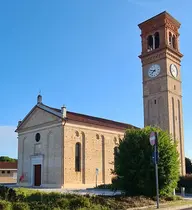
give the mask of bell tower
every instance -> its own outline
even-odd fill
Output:
[[[141,30],[142,50],[140,57],[142,63],[143,91],[144,113],[144,125],[158,126],[158,127],[171,133],[175,141],[178,141],[178,151],[180,155],[180,160],[181,166],[180,171],[181,175],[185,175],[185,166],[184,143],[183,118],[182,109],[182,101],[181,78],[181,61],[182,55],[179,49],[179,33],[180,23],[167,12],[163,12],[145,21],[138,25]]]

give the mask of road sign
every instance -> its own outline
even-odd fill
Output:
[[[150,140],[150,143],[153,147],[155,145],[156,141],[156,137],[155,132],[151,132],[149,140]]]
[[[97,169],[96,167],[96,188],[97,186],[97,178],[99,171],[98,167]]]
[[[98,167],[97,169],[96,167],[96,175],[98,175],[99,171]]]

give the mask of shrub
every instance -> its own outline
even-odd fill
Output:
[[[113,188],[112,184],[103,184],[99,185],[96,187],[94,188],[97,189],[113,189]]]
[[[0,200],[0,210],[11,210],[11,203],[7,201],[3,200]]]
[[[13,203],[12,206],[12,210],[29,210],[30,209],[28,204],[27,203],[15,202],[17,203]]]
[[[168,196],[160,198],[165,201],[177,201],[182,200],[184,199],[180,196]]]
[[[71,199],[69,205],[71,210],[72,209],[76,209],[84,207],[90,207],[90,203],[89,199],[83,196],[78,196],[80,197],[73,198]]]
[[[106,207],[99,205],[93,205],[90,207],[86,207],[80,208],[77,210],[111,210],[107,207]]]
[[[12,201],[16,201],[17,199],[16,193],[14,189],[3,186],[0,186],[0,196],[2,199]]]
[[[39,202],[31,201],[33,202],[29,202],[28,204],[30,208],[30,210],[50,210],[55,209],[46,204],[41,203],[43,202]]]
[[[65,198],[60,198],[62,199],[57,200],[56,205],[56,207],[58,207],[62,209],[68,208],[69,206],[69,200]]]
[[[39,192],[34,192],[36,193],[33,193],[27,196],[26,198],[28,202],[36,201],[39,202],[37,201],[42,201],[43,193]]]
[[[45,203],[50,203],[55,202],[61,198],[63,196],[59,193],[53,192],[49,193],[40,193],[41,199],[42,202]]]
[[[90,197],[90,199],[91,203],[95,204],[99,204],[104,206],[105,205],[107,204],[107,200],[106,197],[100,196],[94,196]]]
[[[158,162],[159,178],[159,190],[161,196],[167,196],[172,194],[174,189],[176,188],[179,177],[179,155],[177,151],[177,145],[171,142],[174,142],[171,136],[166,132],[158,128],[146,127],[143,129],[130,129],[126,131],[123,141],[120,141],[119,150],[116,156],[115,161],[115,171],[112,172],[118,177],[117,182],[118,188],[124,190],[127,194],[134,195],[156,196],[155,175],[155,169],[154,164],[152,160],[153,147],[149,144],[149,138],[151,131],[156,131],[158,135],[159,163]]]

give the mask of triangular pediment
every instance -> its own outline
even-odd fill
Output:
[[[59,113],[57,117],[57,113],[52,112],[46,109],[46,106],[44,110],[42,105],[42,107],[38,106],[35,106],[24,119],[18,127],[17,130],[18,131],[29,128],[34,127],[36,127],[40,125],[47,124],[51,123],[52,122],[54,123],[60,120],[62,118],[59,115]]]

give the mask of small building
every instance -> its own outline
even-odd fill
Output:
[[[17,162],[0,162],[0,184],[7,184],[11,183],[10,184],[18,182],[17,181]]]

